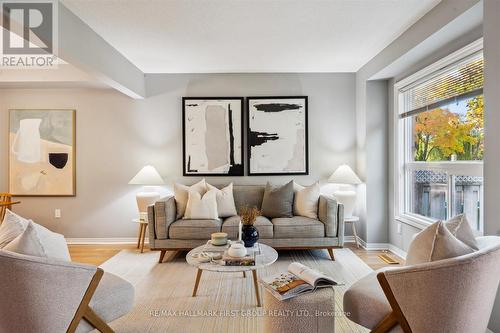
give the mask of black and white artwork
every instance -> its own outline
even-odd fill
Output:
[[[292,97],[247,97],[248,127],[247,150],[249,165],[248,175],[303,175],[308,174],[308,135],[307,112],[307,96],[294,96]]]
[[[244,176],[243,155],[243,98],[237,97],[221,98],[203,97],[183,97],[183,172],[184,176]]]

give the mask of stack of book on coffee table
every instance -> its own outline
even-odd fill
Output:
[[[256,258],[257,255],[261,253],[260,249],[260,245],[257,242],[253,247],[249,248],[246,248],[248,254],[243,257],[233,257],[228,254],[226,250],[223,255],[222,260],[225,266],[255,266]]]

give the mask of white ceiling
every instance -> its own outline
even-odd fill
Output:
[[[355,72],[437,4],[441,0],[204,0],[165,0],[161,1],[115,0],[61,0],[66,6],[141,70],[146,73],[203,73],[226,72]]]

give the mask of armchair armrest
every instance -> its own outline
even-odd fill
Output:
[[[154,239],[167,239],[170,224],[176,220],[176,205],[175,201],[174,196],[169,196],[156,201],[154,205],[148,207],[148,217],[149,237],[150,247],[154,249]]]
[[[78,264],[52,259],[27,256],[0,250],[0,271],[2,275],[0,282],[0,293],[2,297],[2,302],[0,306],[0,331],[11,332],[65,332],[74,319],[84,296],[87,292],[90,284],[99,269],[95,266]]]
[[[325,224],[326,237],[339,237],[339,245],[343,247],[344,239],[344,220],[343,205],[338,203],[333,197],[329,196],[321,195],[319,201],[318,214],[319,220]]]
[[[483,255],[477,252],[468,255],[427,263],[398,268],[378,273],[377,278],[393,310],[394,317],[405,332],[484,332],[488,323],[495,298],[498,285],[500,268],[498,264],[500,253],[490,253]]]

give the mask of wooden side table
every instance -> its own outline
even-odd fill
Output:
[[[148,222],[144,220],[138,219],[133,219],[132,222],[139,224],[139,232],[138,239],[137,248],[141,250],[140,252],[143,253],[145,241],[145,238],[148,225]]]
[[[355,241],[356,247],[359,248],[358,238],[356,228],[356,224],[359,220],[359,217],[357,216],[352,216],[348,217],[344,217],[344,222],[347,223],[351,223],[352,227],[352,229]]]

